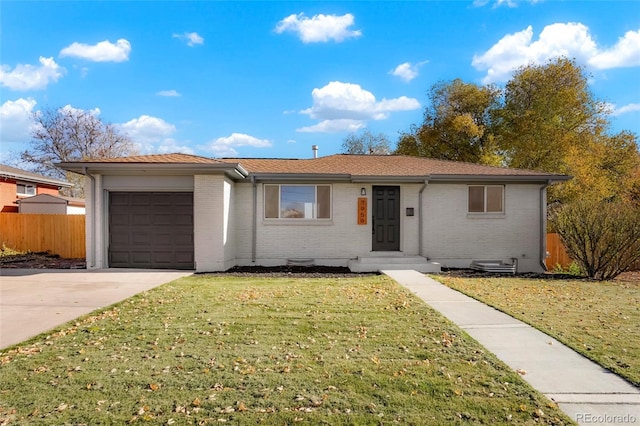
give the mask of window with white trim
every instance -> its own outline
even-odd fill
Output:
[[[504,213],[504,185],[470,185],[468,188],[468,213]]]
[[[266,184],[264,187],[264,210],[266,219],[331,219],[331,185],[284,185]]]
[[[31,196],[36,195],[36,186],[32,184],[21,182],[17,182],[16,185],[16,189],[17,195],[27,195]]]

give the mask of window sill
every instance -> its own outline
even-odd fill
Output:
[[[263,219],[262,224],[266,226],[327,226],[331,226],[334,224],[332,219]]]
[[[507,216],[503,213],[467,213],[467,219],[503,219]]]

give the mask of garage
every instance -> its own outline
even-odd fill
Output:
[[[108,254],[109,268],[176,269],[189,270],[194,269],[194,253],[193,192],[109,192],[109,239]]]

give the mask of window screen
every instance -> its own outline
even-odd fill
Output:
[[[468,187],[468,213],[504,213],[504,186],[496,185],[473,185]]]

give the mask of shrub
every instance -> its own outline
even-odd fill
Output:
[[[553,273],[572,275],[577,276],[583,276],[585,275],[581,268],[579,264],[574,261],[565,268],[562,265],[558,264],[553,268]]]
[[[580,267],[588,277],[599,280],[608,280],[614,278],[621,273],[628,270],[640,261],[640,207],[621,201],[596,201],[585,198],[559,208],[555,212],[552,219],[555,227],[569,255]]]

